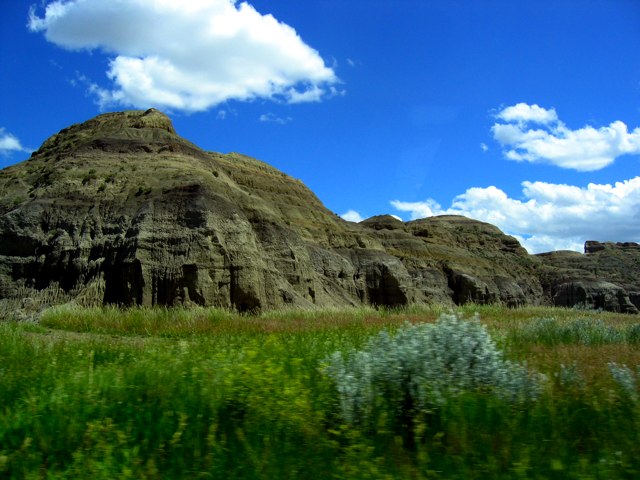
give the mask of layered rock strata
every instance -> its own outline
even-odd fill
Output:
[[[207,305],[246,311],[287,307],[306,308],[369,305],[396,307],[413,304],[500,303],[511,306],[546,304],[591,306],[631,312],[638,306],[638,247],[590,243],[586,255],[562,253],[531,257],[515,240],[491,225],[461,217],[443,216],[404,223],[390,216],[373,217],[359,224],[347,222],[330,212],[305,185],[264,163],[243,155],[206,152],[177,135],[169,118],[157,110],[105,113],[84,123],[72,126],[49,138],[30,159],[0,171],[0,298],[6,301],[48,295],[51,303],[70,300],[85,304],[154,305]]]
[[[558,306],[577,306],[629,313],[637,313],[640,308],[640,245],[632,242],[622,243],[587,241],[584,254],[565,251],[552,252],[539,255],[546,268],[541,273],[541,279],[553,303]]]

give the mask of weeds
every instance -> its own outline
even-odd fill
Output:
[[[626,342],[635,344],[640,342],[640,324],[631,324],[624,327],[615,327],[606,323],[602,319],[586,318],[580,318],[562,322],[554,318],[542,318],[531,321],[514,335],[514,340],[521,343],[540,344],[551,346],[566,344],[591,345],[600,345],[622,343]]]
[[[340,311],[307,313],[279,312],[251,317],[214,309],[135,309],[59,307],[43,312],[41,323],[0,322],[0,478],[124,478],[303,479],[307,478],[520,479],[619,479],[640,477],[640,426],[639,375],[629,357],[616,354],[637,351],[632,320],[620,316],[618,323],[586,324],[593,332],[581,337],[562,336],[563,340],[582,343],[547,345],[526,328],[538,321],[525,319],[525,311],[480,310],[490,327],[447,314],[434,324],[434,311]],[[534,348],[543,348],[546,356],[560,348],[611,352],[611,356],[591,355],[574,363],[569,359],[547,366],[548,381],[542,381],[533,367],[515,362]],[[617,343],[599,344],[599,337],[614,327]],[[357,391],[357,402],[347,409],[349,387]],[[603,370],[584,376],[593,366],[587,362],[601,362]],[[559,324],[571,323],[576,317],[558,319]],[[563,311],[541,312],[561,318]]]

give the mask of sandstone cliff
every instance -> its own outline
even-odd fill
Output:
[[[50,303],[72,300],[83,304],[158,305],[210,305],[246,311],[290,306],[307,308],[369,304],[391,306],[437,302],[447,304],[500,302],[510,306],[556,303],[570,306],[576,304],[632,312],[639,306],[638,247],[605,247],[596,253],[531,256],[515,240],[491,225],[461,217],[437,217],[404,223],[390,216],[373,217],[359,224],[346,222],[328,210],[302,183],[257,160],[236,153],[226,155],[204,151],[177,135],[168,117],[153,109],[103,114],[84,123],[71,126],[48,139],[30,159],[0,171],[0,300],[20,302],[46,297]]]

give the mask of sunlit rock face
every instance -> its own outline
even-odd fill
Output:
[[[156,110],[108,113],[67,128],[48,139],[30,159],[0,171],[0,300],[18,302],[33,299],[49,304],[71,301],[82,304],[155,305],[204,305],[250,311],[288,307],[310,308],[368,305],[395,307],[417,304],[501,303],[510,306],[580,302],[588,304],[603,291],[602,308],[632,311],[640,290],[631,283],[619,282],[616,272],[638,272],[637,251],[617,263],[612,260],[599,267],[604,277],[592,271],[592,261],[619,248],[608,247],[576,257],[530,256],[515,240],[491,225],[462,217],[444,216],[404,223],[391,216],[374,217],[357,224],[344,221],[328,210],[305,185],[264,163],[242,155],[207,152],[177,135],[169,117]],[[585,301],[567,281],[599,280],[589,284]]]

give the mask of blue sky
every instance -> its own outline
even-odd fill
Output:
[[[407,220],[440,214],[460,214],[490,222],[518,238],[532,252],[565,249],[581,250],[585,240],[640,241],[640,2],[633,0],[465,0],[306,0],[234,2],[230,0],[80,0],[34,1],[10,0],[3,2],[0,23],[0,166],[21,162],[52,133],[106,111],[154,107],[169,113],[179,134],[208,150],[243,153],[267,162],[304,182],[331,210],[353,221],[386,212]]]

